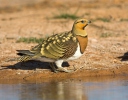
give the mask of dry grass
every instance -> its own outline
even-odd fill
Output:
[[[30,37],[29,38],[23,37],[20,38],[15,42],[20,43],[20,42],[27,43],[41,43],[43,40],[43,38]]]

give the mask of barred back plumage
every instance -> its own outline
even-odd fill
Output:
[[[58,59],[64,59],[68,58],[74,54],[77,48],[78,41],[77,40],[75,37],[74,33],[73,35],[69,30],[69,32],[65,32],[61,34],[56,34],[43,40],[44,41],[40,44],[36,46],[29,51],[24,51],[26,50],[22,51],[20,50],[19,52],[23,54],[25,54],[19,58],[19,61],[22,61],[20,62],[30,60],[37,57],[44,57],[53,59],[57,60]],[[31,55],[32,54],[34,55]]]

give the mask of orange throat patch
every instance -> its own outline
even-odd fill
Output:
[[[88,37],[86,35],[85,37],[81,36],[76,36],[79,42],[80,46],[80,50],[82,54],[83,54],[87,46],[88,41]]]

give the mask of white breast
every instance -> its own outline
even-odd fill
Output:
[[[70,60],[74,60],[77,59],[82,56],[82,55],[80,51],[80,46],[78,42],[78,46],[77,49],[75,53],[71,58],[70,56],[67,60],[66,58],[66,61]]]

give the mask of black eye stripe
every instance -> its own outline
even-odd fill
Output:
[[[82,20],[81,23],[82,23],[86,22]]]
[[[81,23],[85,23],[85,21],[83,20],[81,21],[79,21],[74,24]]]

